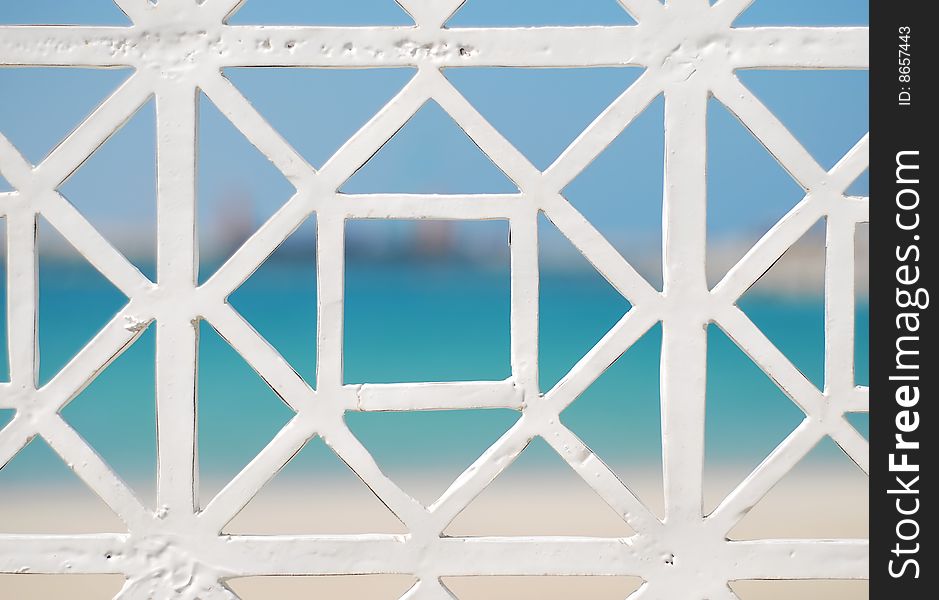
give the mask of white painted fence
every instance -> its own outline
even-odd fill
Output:
[[[417,22],[417,27],[254,27],[223,24],[239,0],[115,0],[135,24],[129,27],[0,26],[0,65],[133,66],[135,73],[39,165],[33,166],[0,135],[0,171],[16,190],[0,195],[0,207],[8,222],[10,383],[0,384],[0,406],[18,411],[0,435],[0,464],[6,464],[32,437],[40,435],[127,524],[129,535],[0,536],[0,573],[122,573],[128,578],[119,598],[234,599],[224,580],[243,575],[410,573],[420,579],[405,598],[450,598],[439,577],[453,575],[638,575],[646,581],[635,599],[733,599],[727,581],[741,579],[867,578],[869,546],[865,540],[727,541],[726,532],[824,436],[830,436],[866,472],[868,444],[843,418],[845,411],[867,411],[868,390],[854,386],[854,227],[868,218],[868,199],[846,196],[845,189],[868,166],[867,136],[827,173],[735,76],[734,69],[867,69],[867,28],[730,28],[730,23],[752,0],[669,0],[620,0],[638,26],[507,29],[447,29],[442,26],[462,0],[398,0]],[[511,378],[505,381],[344,386],[342,377],[344,220],[366,218],[508,219],[511,227]],[[474,109],[439,71],[460,66],[583,67],[611,65],[645,66],[646,72],[584,131],[546,171],[539,171]],[[220,71],[229,66],[418,67],[417,76],[320,169],[315,171],[256,111]],[[666,515],[661,521],[558,419],[559,413],[658,320],[663,324],[661,385]],[[560,193],[658,94],[665,93],[664,292],[652,288]],[[706,327],[714,321],[804,410],[806,418],[773,453],[709,515],[702,514]],[[710,94],[723,103],[753,132],[807,193],[711,291],[705,280],[705,117]],[[514,459],[534,436],[542,436],[637,533],[626,539],[548,537],[442,538],[442,529]],[[299,190],[203,286],[196,285],[195,192],[196,99],[199,88]],[[262,452],[205,507],[198,506],[195,433],[197,320],[208,320],[297,413]],[[307,440],[319,434],[410,530],[405,536],[219,535],[222,529]],[[56,191],[57,186],[154,93],[158,133],[158,278],[151,283]],[[486,406],[519,409],[520,420],[429,507],[420,505],[388,478],[343,422],[344,411],[451,409]],[[149,326],[157,329],[158,511],[148,509],[57,412]],[[336,190],[430,97],[437,101],[522,191],[504,196],[342,195]],[[552,390],[539,389],[537,218],[541,210],[634,307]],[[131,300],[49,384],[37,388],[35,228],[40,213]],[[318,300],[317,381],[305,382],[225,300],[311,212],[317,214]],[[827,216],[825,387],[820,391],[778,350],[734,303],[811,225]]]

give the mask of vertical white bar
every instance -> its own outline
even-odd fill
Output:
[[[830,397],[846,402],[852,397],[854,389],[855,319],[855,222],[839,213],[834,213],[827,218],[825,281],[825,391]]]
[[[345,219],[339,212],[320,211],[317,215],[317,242],[316,246],[318,315],[317,324],[317,390],[339,390],[343,383],[343,355],[344,299],[344,267]]]
[[[538,367],[539,345],[539,272],[538,231],[538,210],[534,209],[511,219],[510,224],[511,288],[511,363],[513,380],[525,390],[527,400],[539,393]]]
[[[198,325],[192,300],[197,278],[196,200],[195,193],[197,126],[197,89],[185,80],[164,80],[157,90],[158,247],[157,252],[158,280],[162,301],[156,324],[156,385],[158,444],[158,505],[170,510],[170,515],[191,515],[197,503],[196,406],[196,382]]]
[[[37,307],[38,298],[37,237],[37,221],[35,212],[20,202],[7,209],[6,221],[7,233],[7,322],[9,367],[11,386],[17,389],[34,390],[37,384],[39,359]]]
[[[662,427],[666,517],[670,521],[692,521],[701,518],[707,347],[707,321],[705,308],[708,294],[705,266],[706,238],[706,117],[708,94],[706,87],[692,79],[665,87],[665,170],[663,212],[663,277],[667,308],[663,322],[661,368]]]

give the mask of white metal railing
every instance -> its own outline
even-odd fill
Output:
[[[135,73],[36,167],[0,135],[0,171],[16,191],[0,194],[0,208],[7,221],[10,383],[0,384],[0,407],[17,409],[14,419],[0,432],[0,465],[5,464],[34,436],[41,436],[128,526],[129,534],[34,536],[0,534],[0,573],[123,573],[128,579],[118,598],[235,598],[224,580],[246,575],[411,573],[419,579],[405,598],[451,598],[439,577],[454,575],[637,575],[645,580],[635,599],[735,598],[726,582],[741,579],[867,578],[867,540],[727,541],[726,534],[819,440],[828,435],[867,472],[868,442],[842,418],[846,411],[867,411],[868,389],[854,386],[854,230],[868,219],[868,199],[844,195],[847,186],[868,167],[866,135],[831,171],[825,171],[733,73],[737,68],[866,69],[868,62],[867,28],[731,28],[731,22],[752,0],[669,0],[620,0],[638,26],[444,29],[443,25],[462,0],[399,0],[417,27],[228,26],[225,21],[239,0],[114,0],[134,22],[131,27],[0,26],[0,65],[133,66]],[[345,386],[342,377],[344,221],[365,218],[508,219],[511,230],[511,377],[508,381]],[[613,65],[645,66],[645,73],[588,127],[547,170],[539,171],[441,75],[441,67],[586,67]],[[559,193],[657,96],[665,92],[664,292],[655,290]],[[557,416],[642,334],[660,320],[663,324],[661,386],[666,518],[655,516]],[[314,67],[417,67],[416,76],[318,171],[309,165],[220,72],[233,66]],[[716,322],[806,413],[805,420],[708,516],[702,510],[706,345],[706,325]],[[705,280],[705,107],[712,94],[735,114],[805,190],[805,195],[713,289]],[[534,436],[542,436],[637,533],[626,539],[549,537],[455,538],[440,534],[450,521],[512,462]],[[197,90],[201,90],[299,190],[206,283],[197,286],[195,223],[195,150]],[[208,320],[297,413],[258,456],[204,507],[198,506],[195,431],[198,319]],[[309,439],[322,437],[409,529],[408,535],[282,536],[219,535],[221,530]],[[521,418],[430,506],[420,505],[388,478],[342,421],[344,411],[474,408],[483,406],[519,409]],[[158,278],[152,283],[56,191],[57,186],[151,96],[156,96],[158,159]],[[147,508],[57,412],[148,327],[157,329],[158,511]],[[364,195],[351,201],[336,190],[431,97],[521,189],[517,196]],[[538,303],[537,218],[541,210],[634,307],[555,387],[542,393],[538,380]],[[40,213],[129,298],[128,304],[48,384],[37,387],[35,228]],[[811,225],[827,216],[825,386],[818,390],[736,306],[736,301]],[[311,212],[317,215],[318,305],[317,378],[308,383],[226,302],[227,298]]]

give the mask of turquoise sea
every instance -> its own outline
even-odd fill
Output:
[[[348,383],[441,380],[500,379],[509,376],[509,272],[468,262],[462,264],[410,261],[407,266],[350,260],[346,275],[345,372]],[[202,323],[198,382],[200,461],[207,496],[251,460],[293,413],[207,323]],[[631,469],[654,470],[660,462],[658,387],[660,328],[656,325],[562,414],[562,420],[620,474]],[[64,416],[143,497],[153,497],[156,456],[153,375],[154,334],[150,329],[62,411]],[[753,467],[800,422],[801,411],[714,325],[709,331],[707,465]],[[392,478],[406,480],[442,471],[452,480],[519,417],[509,409],[435,412],[348,414],[347,423]],[[550,389],[630,307],[596,272],[545,270],[541,283],[541,379],[543,390]],[[315,272],[312,261],[270,260],[234,294],[229,301],[310,382],[315,371]],[[86,263],[40,263],[40,381],[47,382],[126,301]],[[819,297],[762,296],[746,297],[740,303],[749,316],[816,385],[823,384],[823,304]],[[64,464],[37,439],[0,472],[0,485],[35,483],[61,476]],[[317,476],[345,468],[320,444],[321,451],[300,454],[283,476]],[[858,305],[857,383],[867,384],[867,304]],[[545,443],[536,443],[519,458],[520,467],[534,470],[561,463]],[[820,461],[845,459],[830,441],[815,452]],[[866,435],[866,415],[857,415],[856,426]],[[0,424],[10,419],[12,411],[1,411]]]
[[[478,256],[505,251],[505,230],[465,232],[464,222],[448,233],[455,246],[477,256],[436,262],[405,255],[389,261],[387,251],[413,246],[416,231],[403,222],[385,221],[377,228],[347,229],[349,245],[363,252],[347,269],[344,364],[347,383],[506,378],[509,374],[509,280],[505,256]],[[636,68],[559,69],[448,68],[444,75],[539,168],[545,167],[641,74]],[[232,69],[224,73],[313,166],[319,167],[414,75],[409,69]],[[637,267],[661,241],[664,101],[659,96],[563,193]],[[202,324],[198,373],[200,465],[208,494],[244,466],[293,414],[207,323]],[[155,245],[155,133],[152,104],[145,105],[62,185],[60,190],[122,253],[152,255]],[[804,191],[736,118],[714,98],[708,108],[708,240],[748,246],[802,198]],[[435,103],[429,101],[341,190],[348,193],[515,193],[515,186]],[[563,413],[562,420],[627,480],[629,469],[654,470],[661,457],[658,394],[660,329],[655,326]],[[295,192],[291,185],[204,96],[200,101],[198,194],[201,250],[240,242]],[[153,379],[154,332],[148,331],[63,410],[63,415],[140,494],[152,496],[156,448]],[[801,411],[715,327],[710,327],[707,440],[708,464],[752,469],[800,421]],[[347,423],[395,480],[443,472],[451,480],[519,417],[512,410],[348,414]],[[860,71],[743,71],[736,73],[827,169],[867,132],[867,73]],[[35,163],[130,73],[117,69],[58,69],[0,68],[0,131]],[[541,385],[547,392],[630,307],[591,269],[561,269],[562,261],[543,269],[541,292]],[[232,304],[311,383],[315,374],[316,298],[314,258],[294,247],[290,256],[271,259],[230,298]],[[40,381],[47,382],[127,301],[84,262],[51,261],[40,251]],[[800,296],[749,295],[740,302],[750,317],[816,385],[823,383],[823,307],[820,291]],[[451,26],[598,25],[631,22],[616,3],[473,0],[454,16]],[[306,0],[267,3],[248,1],[230,22],[366,25],[399,25],[411,22],[394,2],[343,3]],[[736,25],[866,24],[865,2],[755,2]],[[125,25],[125,17],[108,2],[73,13],[64,3],[20,2],[8,12],[7,23],[79,22]],[[62,481],[64,464],[37,439],[0,472],[0,482]],[[283,474],[298,477],[329,472],[338,463],[320,443],[320,453],[298,455]],[[858,305],[857,381],[867,383],[867,305]],[[561,463],[544,444],[536,442],[518,459],[521,467],[537,470]],[[844,460],[830,444],[818,452],[823,460]],[[0,342],[0,381],[7,376],[6,344]],[[848,191],[867,195],[866,173]],[[546,232],[539,233],[542,250],[556,250]],[[153,264],[139,264],[144,275],[153,276]],[[0,426],[12,413],[0,409]],[[0,192],[12,188],[0,177]],[[818,258],[824,238],[817,236]]]

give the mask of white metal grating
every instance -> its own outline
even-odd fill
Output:
[[[0,194],[0,210],[7,220],[10,383],[0,384],[0,408],[16,408],[15,418],[0,432],[0,465],[5,464],[37,434],[127,523],[129,534],[49,536],[0,535],[0,573],[123,573],[128,579],[118,598],[235,599],[224,580],[247,575],[410,573],[419,578],[406,599],[452,598],[439,577],[462,575],[637,575],[645,580],[635,599],[734,599],[726,582],[741,579],[867,578],[867,540],[727,541],[726,534],[823,436],[829,436],[867,472],[868,442],[843,419],[844,412],[868,410],[868,390],[854,385],[854,230],[868,219],[868,199],[847,196],[845,190],[868,166],[866,135],[831,171],[826,172],[733,73],[737,68],[867,69],[867,28],[731,28],[732,21],[753,0],[669,0],[619,0],[638,26],[449,29],[442,26],[463,0],[398,0],[417,22],[417,27],[266,27],[225,25],[239,0],[114,0],[135,23],[130,27],[0,26],[0,65],[134,67],[135,73],[45,159],[34,167],[0,135],[0,171],[16,191]],[[511,227],[511,379],[491,382],[344,385],[342,376],[344,221],[358,218],[508,219]],[[540,172],[472,107],[439,70],[458,66],[585,67],[612,65],[645,66],[645,73],[586,129],[548,169]],[[664,292],[655,290],[559,193],[662,91],[665,95]],[[557,416],[639,337],[660,320],[663,324],[661,389],[666,517],[660,521]],[[232,66],[319,67],[417,67],[416,76],[318,171],[309,165],[220,72]],[[714,321],[804,410],[806,418],[773,453],[708,516],[702,510],[706,345],[706,326]],[[551,537],[455,538],[440,535],[449,522],[514,460],[534,436],[542,436],[637,533],[624,539]],[[712,95],[731,109],[807,193],[711,291],[705,280],[706,104]],[[196,101],[200,89],[299,190],[205,284],[197,285],[195,169]],[[256,458],[204,507],[198,506],[195,428],[198,320],[207,319],[297,413]],[[220,535],[220,531],[309,439],[320,435],[409,529],[408,535],[280,536]],[[522,411],[518,421],[430,507],[419,504],[387,477],[342,420],[345,411],[506,407]],[[55,189],[151,95],[156,97],[158,142],[158,278],[151,283]],[[158,510],[149,510],[57,412],[149,327],[157,329]],[[522,190],[512,195],[342,195],[336,190],[431,97]],[[541,210],[634,307],[553,389],[541,392],[538,380],[538,219]],[[36,215],[41,214],[130,299],[127,305],[47,385],[37,386]],[[827,216],[825,387],[811,384],[736,306],[736,301],[811,225]],[[225,300],[312,212],[317,216],[318,328],[316,382],[304,382]]]

